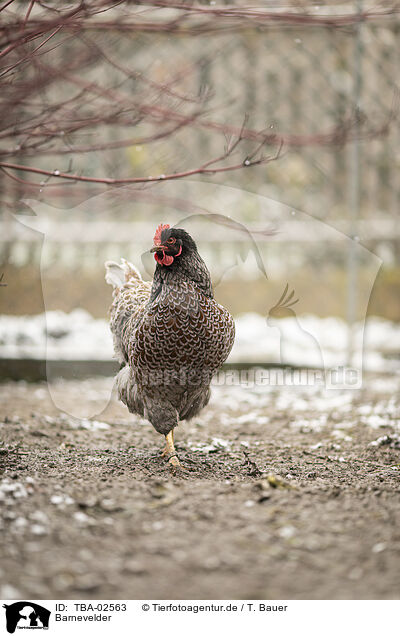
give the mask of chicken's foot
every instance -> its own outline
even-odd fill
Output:
[[[184,467],[180,464],[174,445],[174,435],[172,429],[166,436],[166,445],[162,453],[162,457],[168,457],[168,461],[171,466],[182,469]]]

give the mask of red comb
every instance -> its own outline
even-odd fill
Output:
[[[169,229],[170,227],[170,225],[166,224],[160,224],[157,228],[153,239],[154,245],[160,245],[161,243],[161,234],[164,229]]]

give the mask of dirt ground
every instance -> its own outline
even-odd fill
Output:
[[[188,470],[174,475],[160,455],[164,440],[146,423],[134,417],[113,397],[107,409],[93,421],[74,418],[54,407],[46,384],[7,383],[0,385],[1,427],[0,527],[2,535],[0,559],[0,598],[61,599],[77,598],[122,599],[370,599],[400,598],[400,375],[365,379],[361,391],[325,391],[316,388],[214,387],[212,401],[198,419],[180,425],[175,435],[180,459]],[[102,378],[83,381],[60,381],[52,387],[75,405],[94,400],[107,389],[107,381]]]

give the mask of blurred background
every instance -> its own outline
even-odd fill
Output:
[[[52,3],[13,1],[3,6],[0,180],[0,276],[0,354],[3,359],[3,374],[28,377],[33,371],[27,360],[40,359],[47,357],[58,359],[111,360],[112,350],[106,319],[112,291],[104,282],[104,260],[125,257],[140,267],[144,277],[152,278],[152,261],[144,256],[159,222],[187,225],[212,273],[217,299],[231,310],[238,324],[238,341],[231,360],[319,366],[319,357],[301,343],[293,321],[317,340],[325,355],[324,365],[360,362],[362,347],[369,347],[368,365],[372,370],[397,370],[400,357],[399,184],[398,66],[400,17],[394,5],[370,2],[265,2],[255,10],[251,4],[202,3],[172,7],[171,3],[111,3],[100,0],[88,3],[86,10]],[[266,319],[288,284],[299,300],[293,313],[281,311],[272,330]],[[285,325],[292,345],[283,361],[280,347]],[[9,360],[26,360],[17,370]]]

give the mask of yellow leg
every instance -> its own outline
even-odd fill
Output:
[[[182,467],[176,454],[174,443],[174,436],[172,429],[166,436],[166,446],[162,453],[162,456],[167,456],[169,464],[175,467],[183,468]]]
[[[171,449],[173,449],[172,452],[175,452],[174,445],[174,431],[172,430],[166,437],[166,445],[161,454],[162,458],[167,456],[171,453]]]

